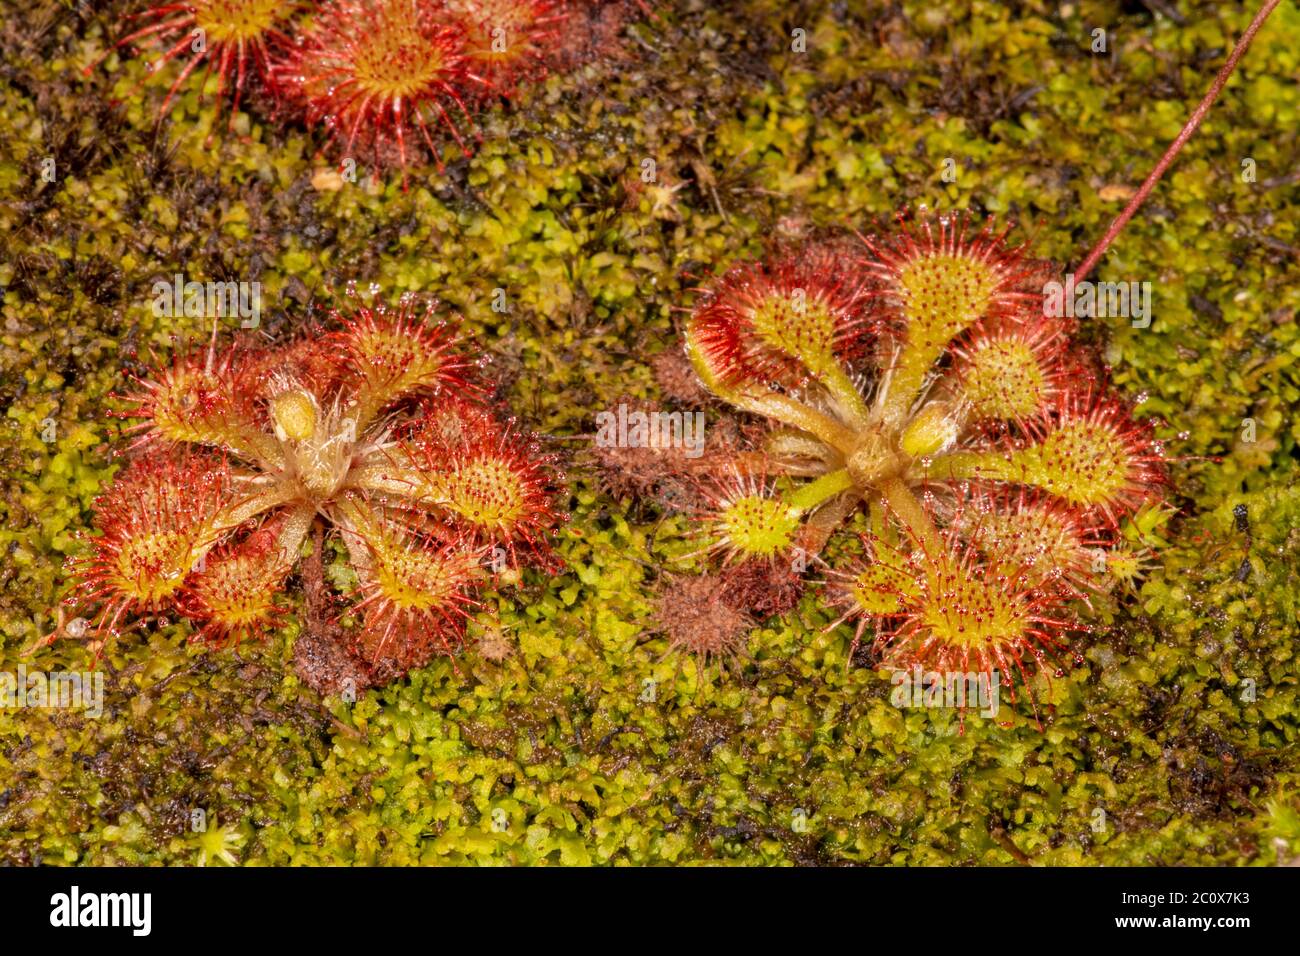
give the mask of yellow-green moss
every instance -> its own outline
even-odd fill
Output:
[[[1202,131],[1102,265],[1100,277],[1154,282],[1154,324],[1093,323],[1121,385],[1168,423],[1181,515],[1138,596],[1098,608],[1103,627],[1077,644],[1084,662],[1040,688],[1045,731],[1022,705],[993,724],[891,706],[887,678],[844,663],[852,636],[810,595],[798,611],[757,629],[743,677],[703,685],[643,641],[655,565],[695,551],[686,520],[602,495],[580,460],[571,468],[573,525],[560,539],[568,570],[494,602],[513,655],[491,664],[472,650],[351,703],[315,699],[288,667],[296,623],[264,645],[210,653],[188,647],[180,623],[125,638],[105,659],[106,715],[0,710],[0,859],[74,863],[696,862],[1010,863],[1006,840],[1040,863],[1266,863],[1299,854],[1296,659],[1299,535],[1300,237],[1293,172],[1300,118],[1298,10],[1287,2],[1263,32]],[[106,103],[142,76],[138,59],[82,77],[111,20],[47,1],[0,33],[7,68],[0,76],[0,283],[5,289],[0,331],[0,666],[11,671],[43,630],[66,579],[61,569],[122,444],[107,393],[179,332],[198,339],[207,330],[151,315],[150,284],[171,274],[261,281],[266,334],[285,337],[354,279],[391,300],[407,289],[434,293],[463,313],[528,426],[563,436],[591,432],[594,414],[628,395],[658,398],[643,357],[675,342],[672,315],[696,275],[807,227],[864,224],[907,203],[1017,216],[1040,254],[1073,264],[1163,149],[1248,15],[1227,4],[1181,1],[1184,25],[1112,2],[812,5],[806,54],[791,53],[788,3],[666,4],[619,61],[553,77],[514,108],[485,118],[481,153],[441,175],[416,172],[404,194],[397,176],[317,191],[313,138],[266,123],[255,108],[205,147],[214,114],[189,85],[154,141],[160,78],[114,112]],[[67,639],[34,658],[45,669],[86,666],[85,649]],[[1088,51],[1093,26],[1109,28],[1111,56]],[[637,191],[643,160],[655,160],[659,190]],[[193,810],[206,811],[209,833],[191,833]],[[55,158],[56,182],[41,182],[41,159]],[[494,289],[504,289],[509,313],[493,312]],[[1241,181],[1242,160],[1255,161],[1257,182]]]

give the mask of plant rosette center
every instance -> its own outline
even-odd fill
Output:
[[[877,419],[860,434],[857,443],[848,454],[846,464],[855,487],[864,492],[877,486],[884,480],[906,477],[918,463],[924,468],[930,457],[940,453],[953,445],[960,433],[960,423],[947,401],[935,400],[925,404],[909,421],[898,427]]]
[[[300,387],[277,394],[269,403],[275,435],[284,450],[286,475],[294,478],[306,498],[320,506],[330,500],[344,487],[352,468],[356,446],[356,423],[347,410],[323,416],[313,395]]]

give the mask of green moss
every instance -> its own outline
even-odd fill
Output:
[[[741,677],[699,679],[646,634],[656,565],[689,566],[689,522],[602,494],[580,451],[570,471],[572,524],[559,539],[567,570],[491,601],[514,654],[494,664],[473,649],[354,702],[316,699],[288,666],[296,622],[265,644],[212,653],[188,646],[183,623],[131,633],[105,654],[106,713],[0,710],[0,857],[13,862],[120,863],[623,863],[723,861],[781,863],[1269,863],[1298,856],[1296,684],[1300,265],[1294,165],[1300,109],[1297,8],[1283,4],[1178,165],[1105,259],[1099,278],[1153,281],[1153,325],[1095,324],[1116,378],[1170,438],[1179,513],[1138,595],[1106,602],[1075,646],[1083,662],[1037,687],[1044,730],[1027,704],[1004,708],[997,723],[892,707],[887,677],[846,663],[851,635],[810,595],[796,611],[755,628]],[[485,118],[483,148],[471,161],[411,176],[315,189],[315,140],[244,114],[226,136],[190,87],[154,138],[160,79],[138,91],[142,62],[116,60],[83,79],[108,21],[49,2],[3,31],[6,70],[0,76],[0,283],[5,290],[0,332],[0,667],[85,668],[87,649],[70,639],[26,657],[68,580],[62,568],[123,443],[109,393],[179,336],[200,341],[209,330],[151,314],[151,282],[174,273],[261,281],[266,335],[287,337],[353,281],[390,299],[407,289],[434,293],[463,315],[512,406],[530,427],[565,437],[591,433],[594,414],[628,395],[658,399],[643,358],[675,342],[672,317],[696,279],[782,235],[825,226],[864,226],[903,205],[971,208],[1018,219],[1039,254],[1069,265],[1100,232],[1173,135],[1247,16],[1229,5],[1183,2],[1184,25],[1112,2],[1001,4],[812,5],[806,54],[790,52],[788,5],[766,0],[740,5],[670,4],[620,60],[553,77],[514,108]],[[1092,26],[1108,27],[1112,54],[1089,53]],[[653,158],[660,183],[638,190],[643,160]],[[56,182],[41,182],[43,158],[55,159]],[[494,289],[505,289],[508,313],[493,311]],[[1256,182],[1242,182],[1242,160],[1254,160]]]

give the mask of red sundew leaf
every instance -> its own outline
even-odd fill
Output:
[[[343,506],[351,518],[342,524],[343,536],[359,578],[361,596],[351,609],[364,619],[353,642],[364,661],[401,672],[426,663],[437,653],[452,654],[464,643],[466,617],[480,605],[472,597],[483,575],[483,548],[474,546],[463,534],[431,534],[412,532],[405,523],[356,498]]]
[[[949,531],[942,534],[940,547],[932,550],[919,541],[905,556],[890,559],[887,575],[864,578],[874,561],[857,561],[836,572],[839,602],[847,610],[835,624],[852,619],[858,621],[854,645],[863,639],[866,626],[874,621],[877,630],[872,646],[882,666],[902,671],[918,670],[945,675],[976,673],[1007,685],[1014,703],[1016,684],[1023,686],[1033,701],[1033,676],[1050,665],[1050,674],[1058,671],[1066,633],[1086,629],[1069,607],[1069,596],[1061,589],[1033,585],[1034,575],[1026,565],[1004,560],[995,565]],[[882,614],[880,604],[868,607],[855,591],[864,586],[893,599],[894,608]]]
[[[860,236],[869,254],[859,260],[860,269],[872,280],[867,295],[880,326],[899,338],[915,337],[920,326],[931,345],[939,349],[976,323],[1022,322],[1042,315],[1042,283],[1049,273],[1045,264],[1028,258],[1025,248],[1007,245],[1009,226],[997,231],[992,220],[973,233],[965,214],[916,218],[900,213],[895,232]]]
[[[1154,439],[1152,422],[1133,419],[1131,405],[1099,383],[1082,388],[1062,390],[1049,408],[1025,425],[1040,458],[1034,477],[1040,472],[1048,477],[1033,483],[1070,500],[1069,488],[1084,481],[1105,483],[1107,491],[1103,501],[1075,502],[1088,508],[1113,530],[1122,518],[1135,512],[1145,504],[1159,501],[1168,482],[1168,467],[1161,443]]]
[[[329,339],[326,347],[336,350],[338,363],[351,374],[361,407],[359,427],[367,426],[374,415],[402,401],[422,395],[474,395],[479,390],[468,378],[472,365],[459,348],[461,338],[453,322],[435,321],[437,306],[431,303],[419,314],[413,299],[406,298],[395,308],[358,306],[347,315],[342,329]],[[344,318],[341,313],[335,311],[334,318]]]
[[[561,0],[446,0],[446,10],[465,30],[465,55],[475,73],[484,78],[482,86],[475,88],[480,94],[512,96],[521,83],[536,83],[545,78],[549,61],[566,38],[565,30],[570,17],[569,5]]]
[[[258,639],[283,624],[286,616],[278,598],[297,558],[297,549],[307,529],[307,522],[299,518],[296,528],[289,528],[290,516],[280,514],[265,522],[239,541],[223,544],[211,552],[188,580],[179,605],[185,615],[202,624],[191,639],[219,646],[237,644],[246,639]],[[286,541],[286,531],[292,532]]]
[[[727,385],[756,384],[796,388],[834,362],[851,360],[865,351],[875,332],[867,317],[865,284],[845,265],[850,261],[842,248],[827,244],[799,252],[789,251],[767,261],[736,264],[708,287],[692,313],[688,334],[718,380]]]
[[[537,440],[520,431],[512,422],[501,423],[488,411],[462,403],[426,406],[422,420],[406,445],[411,466],[451,519],[479,542],[507,553],[511,565],[518,565],[521,551],[529,562],[550,568],[558,567],[549,542],[550,533],[564,516],[555,508],[559,479],[555,457],[542,451]]]
[[[231,496],[227,466],[221,459],[195,455],[154,454],[135,459],[94,503],[96,536],[91,539],[91,552],[73,564],[80,581],[73,600],[101,603],[95,629],[113,635],[126,614],[154,613],[174,607],[186,580],[217,534],[212,522]]]

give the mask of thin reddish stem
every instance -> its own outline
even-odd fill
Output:
[[[1146,199],[1186,143],[1195,132],[1219,96],[1256,34],[1281,0],[1268,0],[1261,7],[1237,43],[1205,95],[1182,129],[1125,208],[1114,220],[1105,233],[1074,272],[1076,281],[1083,280],[1096,266],[1109,247]]]

